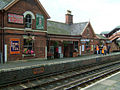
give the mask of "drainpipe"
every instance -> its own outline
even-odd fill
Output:
[[[3,63],[5,63],[5,55],[4,46],[5,42],[4,35],[4,10],[2,10],[2,55]]]

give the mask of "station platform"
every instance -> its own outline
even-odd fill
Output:
[[[0,64],[0,86],[5,84],[8,83],[16,81],[20,81],[26,79],[32,78],[37,76],[41,76],[48,75],[53,73],[62,72],[67,70],[71,70],[75,68],[82,67],[83,67],[87,65],[99,63],[109,61],[119,60],[120,58],[120,52],[115,52],[117,53],[112,53],[105,55],[95,55],[97,54],[92,55],[82,56],[71,58],[56,59],[48,60],[32,59],[27,60],[11,61],[4,64]]]
[[[85,88],[81,89],[82,90],[120,90],[120,72],[119,72],[117,73],[116,73],[110,76],[95,83]]]
[[[98,54],[88,55],[76,57],[67,58],[59,59],[55,59],[45,60],[41,60],[38,58],[39,59],[34,59],[22,60],[14,61],[10,61],[4,64],[0,64],[0,72],[3,71],[8,71],[20,69],[30,68],[33,67],[31,68],[38,66],[44,65],[59,64],[70,62],[79,61],[88,60],[89,59],[102,57],[111,56],[112,54],[112,56],[116,55],[120,55],[120,52],[116,52],[118,53],[112,53],[105,55],[99,55],[101,54],[96,55]]]

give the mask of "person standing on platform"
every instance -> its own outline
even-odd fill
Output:
[[[102,54],[102,51],[103,45],[101,45],[100,44],[99,49],[100,54]]]
[[[107,47],[107,52],[109,55],[110,49],[111,48],[109,44]]]
[[[107,52],[107,48],[106,45],[103,46],[104,52],[105,56]]]
[[[104,48],[102,48],[102,53],[104,56]]]
[[[100,54],[98,53],[99,51],[99,46],[97,44],[96,49],[97,54]]]

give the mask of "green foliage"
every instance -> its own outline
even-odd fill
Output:
[[[59,44],[59,42],[57,41],[54,42],[54,47],[57,47]]]

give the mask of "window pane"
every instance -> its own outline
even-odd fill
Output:
[[[29,15],[26,15],[25,22],[25,27],[27,28],[31,28],[32,23],[32,19],[31,15],[27,14]]]
[[[31,35],[29,38],[29,36],[25,38],[24,37],[23,43],[24,47],[23,45],[23,54],[34,54],[33,45],[33,40]]]

